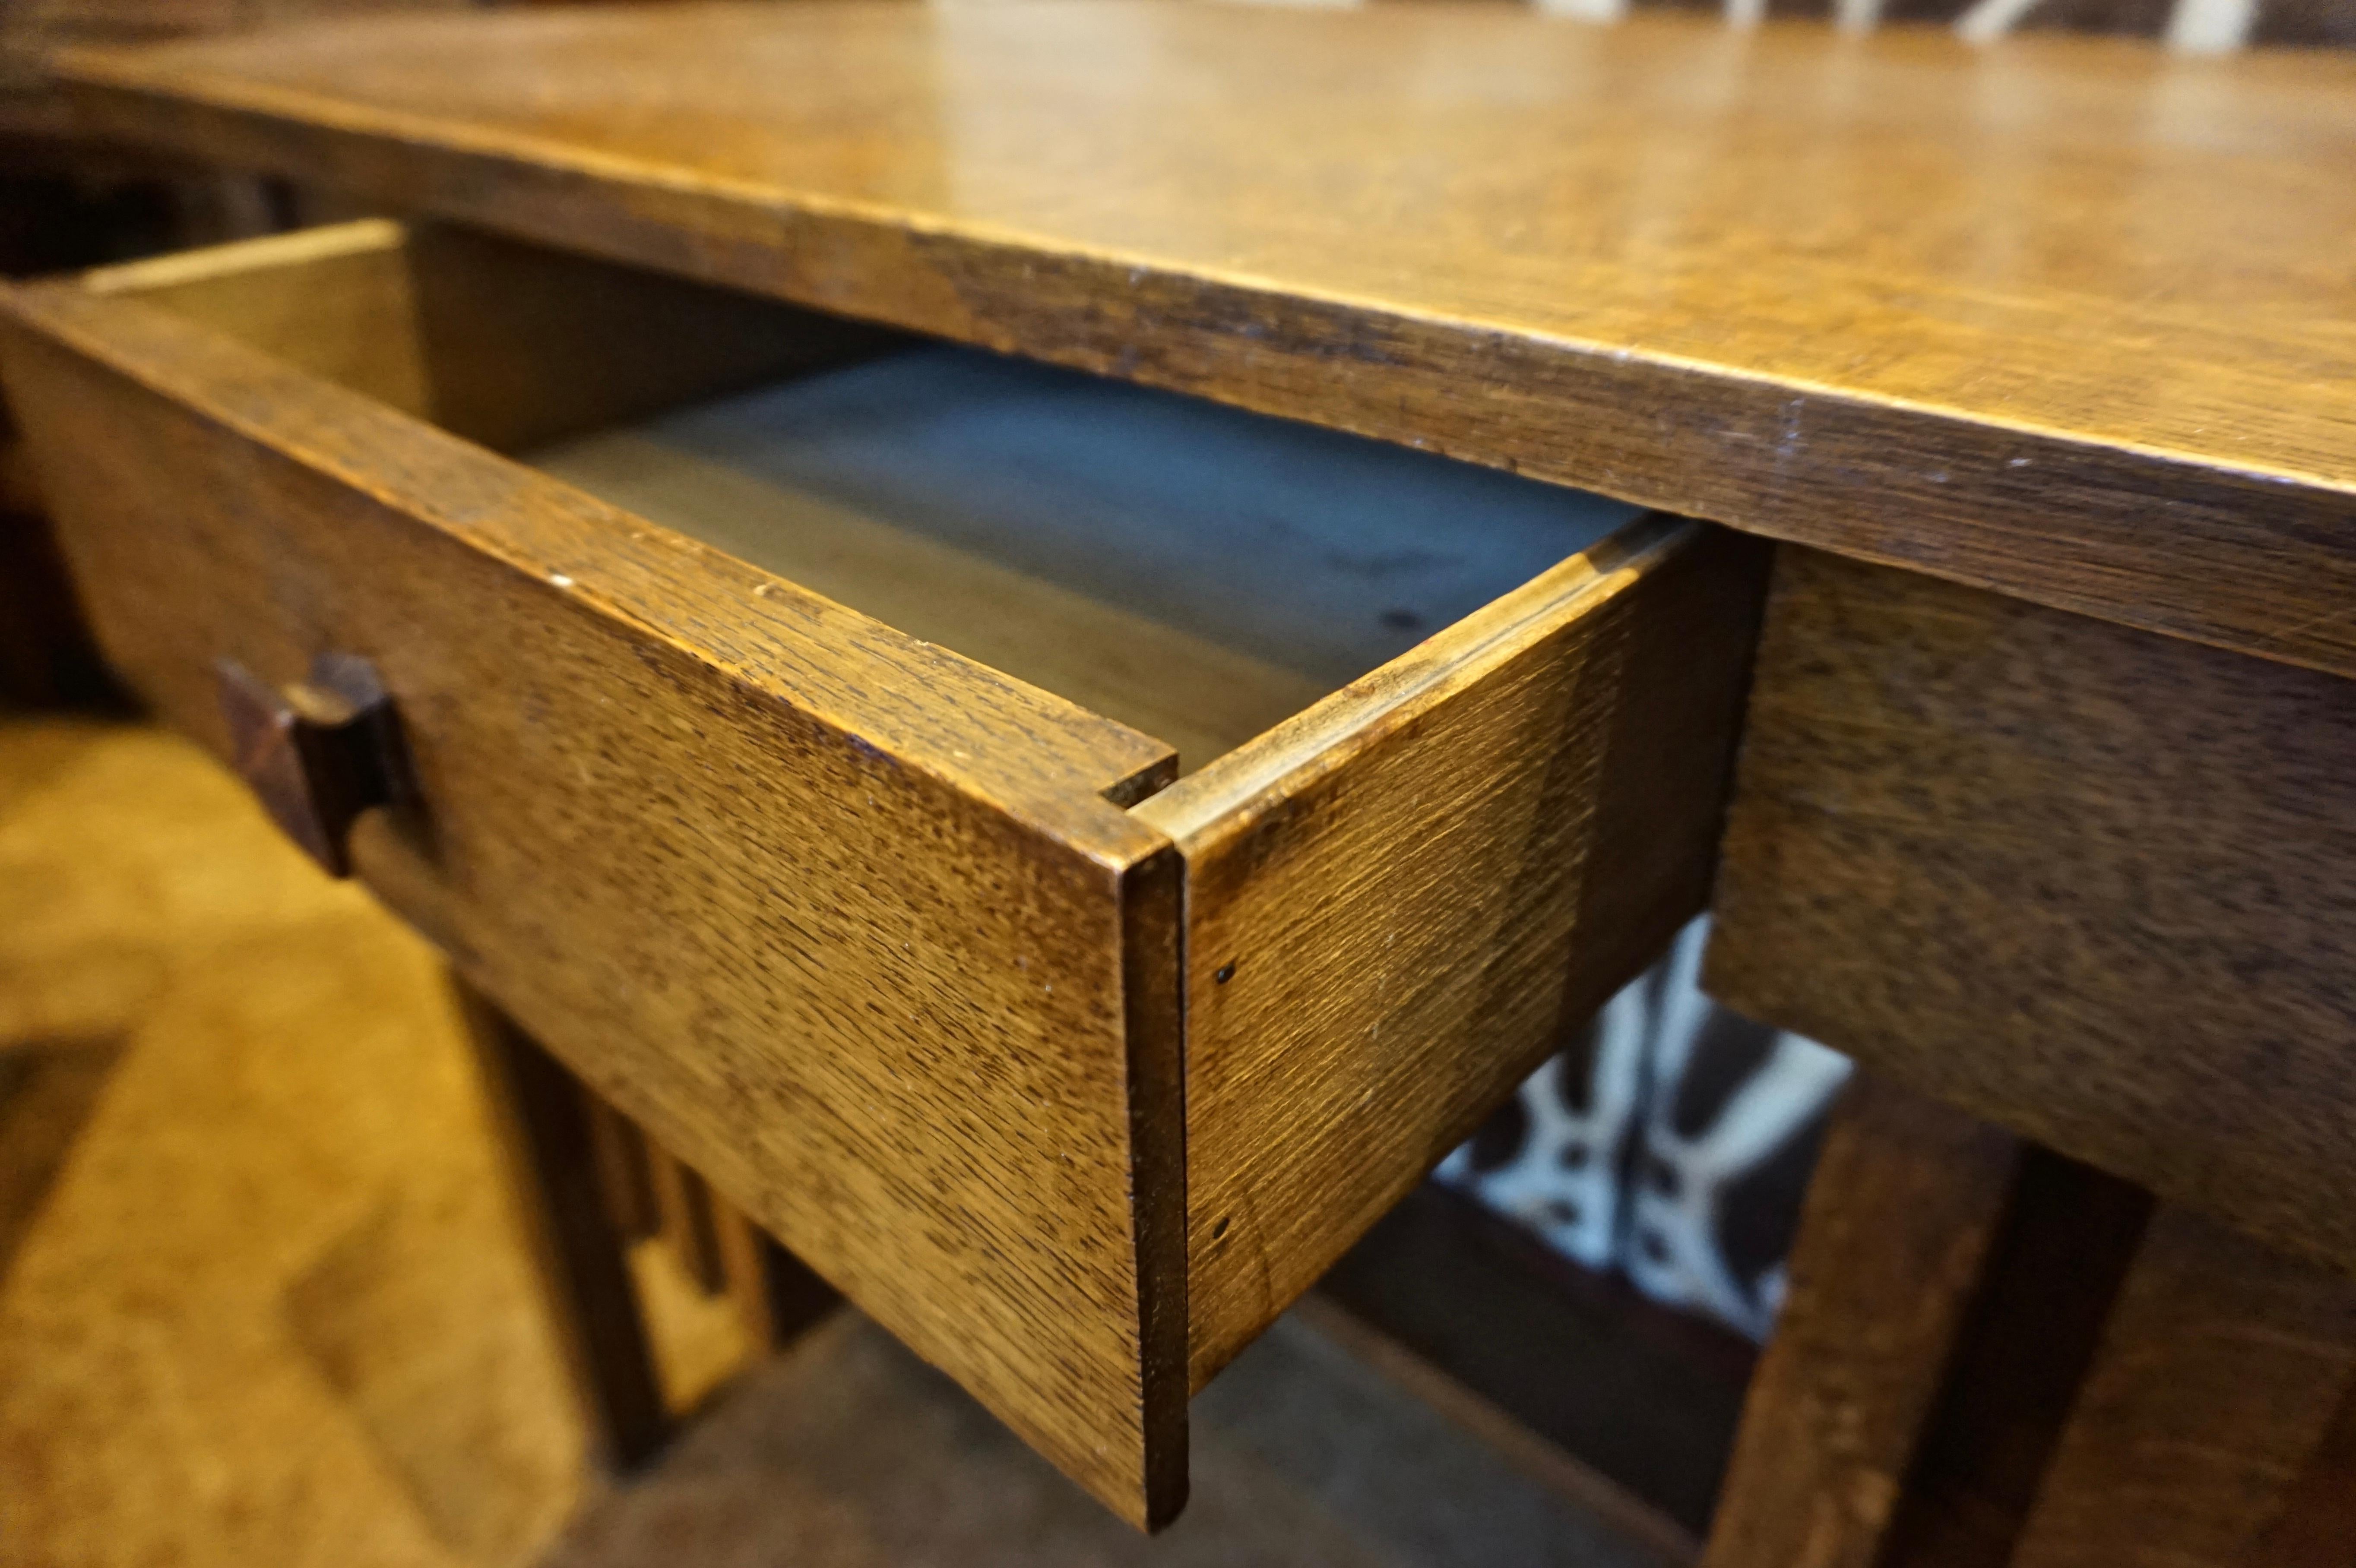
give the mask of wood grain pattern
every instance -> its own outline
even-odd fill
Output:
[[[1766,553],[1757,542],[1701,525],[1661,517],[1622,531],[1133,809],[1180,844],[1187,864],[1185,974],[1191,1376],[1198,1388],[1301,1294],[1607,997],[1651,959],[1707,897]]]
[[[2015,1555],[2011,1568],[2280,1568],[2297,1563],[2285,1536],[2280,1555],[2257,1550],[2289,1513],[2302,1478],[2319,1456],[2345,1399],[2356,1394],[2356,1280],[2269,1250],[2179,1207],[2166,1206],[2155,1216]],[[2344,1566],[2356,1561],[2356,1536],[2341,1535],[2336,1552],[2307,1560]]]
[[[327,646],[374,664],[413,755],[414,798],[361,815],[348,837],[359,874],[591,1085],[676,1156],[666,1228],[709,1288],[730,1272],[684,1173],[691,1168],[1118,1509],[1151,1527],[1183,1499],[1185,1394],[1269,1321],[1702,901],[1722,806],[1768,549],[1710,525],[1651,517],[1622,528],[1156,796],[1175,768],[1168,747],[489,453],[362,394],[383,386],[501,442],[558,422],[467,391],[477,363],[519,396],[555,375],[564,421],[628,416],[643,389],[613,368],[573,369],[601,347],[626,363],[691,311],[754,329],[665,372],[674,390],[865,351],[874,339],[783,307],[650,276],[645,312],[626,273],[502,241],[376,229],[360,242],[313,240],[10,294],[0,345],[111,656],[161,709],[219,747],[210,669],[224,656],[274,681]],[[1469,540],[1480,496],[1512,488],[1546,501],[1517,548],[1577,550],[1617,517],[1493,475],[1427,510]],[[284,306],[230,277],[241,259],[296,289],[354,289],[361,300]],[[291,333],[355,391],[215,331],[272,347]],[[447,253],[480,274],[440,313],[425,283]],[[576,289],[583,326],[535,359]],[[371,334],[406,318],[417,342],[376,352]],[[500,300],[538,289],[521,328],[501,322]]]
[[[404,412],[430,419],[434,400],[417,315],[410,230],[390,220],[369,219],[230,243],[102,268],[82,274],[80,284],[91,293],[136,298],[219,328],[288,363]]]
[[[534,467],[884,621],[1173,743],[1183,766],[1197,766],[1243,743],[1635,518],[1636,510],[1594,496],[1172,394],[939,344],[891,354],[609,427],[519,454]]]
[[[1705,1568],[1876,1568],[1883,1562],[1902,1492],[1946,1385],[1946,1371],[1965,1329],[2000,1234],[2021,1147],[2000,1130],[1865,1074],[1849,1086],[1829,1128],[1789,1265],[1790,1291],[1747,1401],[1733,1459],[1704,1560]]]
[[[1713,17],[1639,16],[1605,29],[1494,7],[1376,7],[1352,14],[1108,0],[1092,6],[710,5],[359,20],[244,38],[70,55],[64,66],[93,123],[123,135],[829,308],[1385,437],[2269,657],[2356,674],[2356,280],[2337,261],[2356,222],[2356,124],[2344,112],[2356,60],[2326,52],[2185,60],[2132,42],[2043,37],[1989,51],[1916,29],[1858,38],[1800,24],[1731,34]]]
[[[1705,984],[1729,1005],[1834,1044],[1873,1069],[2295,1250],[2356,1263],[2356,995],[2347,956],[2356,904],[2356,685],[2053,612],[1948,584],[1787,547],[1777,563],[1728,832]]]
[[[1165,841],[1103,797],[1168,770],[1166,748],[662,531],[202,327],[127,298],[53,285],[12,293],[0,350],[108,656],[145,698],[218,751],[210,661],[224,655],[283,681],[328,645],[369,657],[399,706],[427,810],[423,821],[369,813],[353,834],[358,872],[539,1040],[920,1352],[943,1365],[1042,1451],[1136,1521],[1165,1520],[1183,1495],[1183,1257],[1178,1233],[1130,1197],[1182,1189],[1174,989],[1143,990],[1132,943],[1173,949],[1179,872]]]

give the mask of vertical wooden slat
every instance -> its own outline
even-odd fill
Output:
[[[727,1280],[711,1189],[699,1173],[662,1149],[649,1146],[650,1168],[661,1236],[689,1276],[707,1295],[717,1295],[727,1287]]]
[[[657,1233],[660,1221],[652,1182],[651,1156],[643,1131],[615,1107],[584,1087],[591,1135],[601,1185],[614,1222],[625,1237],[635,1242]]]
[[[2351,1438],[2339,1422],[2356,1384],[2356,1280],[2274,1251],[2181,1208],[2164,1206],[2155,1217],[2113,1314],[2013,1560],[2013,1568],[2279,1568],[2300,1563],[2356,1568],[2355,1466],[2344,1451]]]
[[[626,1256],[626,1239],[614,1223],[599,1178],[587,1099],[569,1072],[472,987],[460,981],[454,986],[479,1067],[524,1230],[534,1253],[549,1309],[596,1449],[616,1468],[631,1469],[655,1454],[668,1435],[669,1421]]]
[[[1780,1322],[1754,1380],[1705,1561],[1707,1568],[1875,1568],[1998,1234],[2022,1147],[2008,1134],[1863,1074],[1848,1089],[1829,1129],[1790,1265],[1791,1284]]]
[[[838,1293],[802,1262],[766,1235],[731,1205],[716,1201],[714,1213],[719,1247],[729,1291],[756,1352],[774,1352],[784,1349],[830,1313],[841,1299]]]

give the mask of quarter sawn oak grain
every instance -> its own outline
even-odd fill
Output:
[[[0,295],[0,355],[108,654],[163,713],[220,748],[216,659],[283,683],[324,650],[368,659],[390,694],[415,788],[351,826],[355,871],[535,1040],[726,1200],[703,1218],[675,1180],[669,1232],[781,1329],[825,1296],[807,1278],[764,1307],[745,1237],[703,1224],[745,1213],[1119,1512],[1151,1528],[1184,1498],[1187,1394],[1297,1295],[1704,897],[1768,548],[1713,526],[1542,496],[1537,575],[1179,783],[1169,747],[472,445],[529,443],[629,418],[646,403],[833,368],[893,344],[874,330],[758,297],[435,227],[367,224],[98,273]],[[629,1229],[654,1222],[614,1116],[584,1133]],[[1437,485],[1425,510],[1468,524],[1511,480]],[[1269,423],[1278,463],[1333,460]]]
[[[669,271],[1395,440],[2186,637],[2356,675],[2356,279],[2344,261],[2356,222],[2356,59],[2329,50],[2186,60],[2131,42],[2027,37],[1987,51],[1923,30],[1846,37],[1808,23],[1731,33],[1713,18],[1643,16],[1603,28],[1497,7],[1376,7],[1348,15],[1145,0],[1087,5],[719,5],[363,19],[237,38],[70,55],[62,68],[97,124],[116,133]]]
[[[422,820],[366,814],[351,837],[356,871],[529,1031],[916,1349],[946,1367],[1035,1446],[1136,1522],[1160,1523],[1183,1499],[1183,1305],[1143,1300],[1149,1289],[1183,1290],[1179,1239],[1131,1196],[1179,1190],[1182,1135],[1175,1101],[1175,993],[1138,990],[1132,943],[1172,944],[1179,877],[1167,842],[1103,797],[1168,770],[1166,748],[715,554],[135,297],[57,284],[13,293],[0,347],[75,573],[109,658],[171,720],[220,749],[211,661],[229,656],[267,679],[292,679],[324,648],[368,656],[396,702],[424,806]],[[635,311],[577,318],[579,341],[626,354]]]
[[[1632,526],[1133,809],[1175,839],[1187,862],[1185,981],[1192,1381],[1199,1388],[1272,1321],[1617,988],[1650,961],[1706,901],[1768,550],[1758,540],[1663,517]]]
[[[1864,1065],[2289,1249],[2356,1266],[2356,990],[2349,958],[2356,905],[2356,684],[1802,549],[1781,547],[1774,571],[1719,880],[1704,984],[1728,1004],[1854,1054]]]

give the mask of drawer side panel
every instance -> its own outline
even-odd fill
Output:
[[[1703,906],[1708,891],[1768,547],[1706,526],[1657,517],[1638,522],[1137,810],[1177,838],[1187,859],[1187,1120],[1192,1377],[1198,1388],[1284,1309]]]

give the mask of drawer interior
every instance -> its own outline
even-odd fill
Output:
[[[535,448],[524,459],[584,490],[1173,744],[1185,769],[1230,750],[1580,549],[1636,514],[1623,505],[1399,448],[1083,374],[948,346],[919,346]]]
[[[116,270],[112,282],[523,461],[616,506],[1171,744],[1186,770],[1223,754],[1595,542],[1637,514],[1627,505],[1391,445],[1101,378],[858,326],[784,305],[455,229],[355,226],[275,242],[304,272],[299,291],[247,255],[234,269],[187,259]]]

